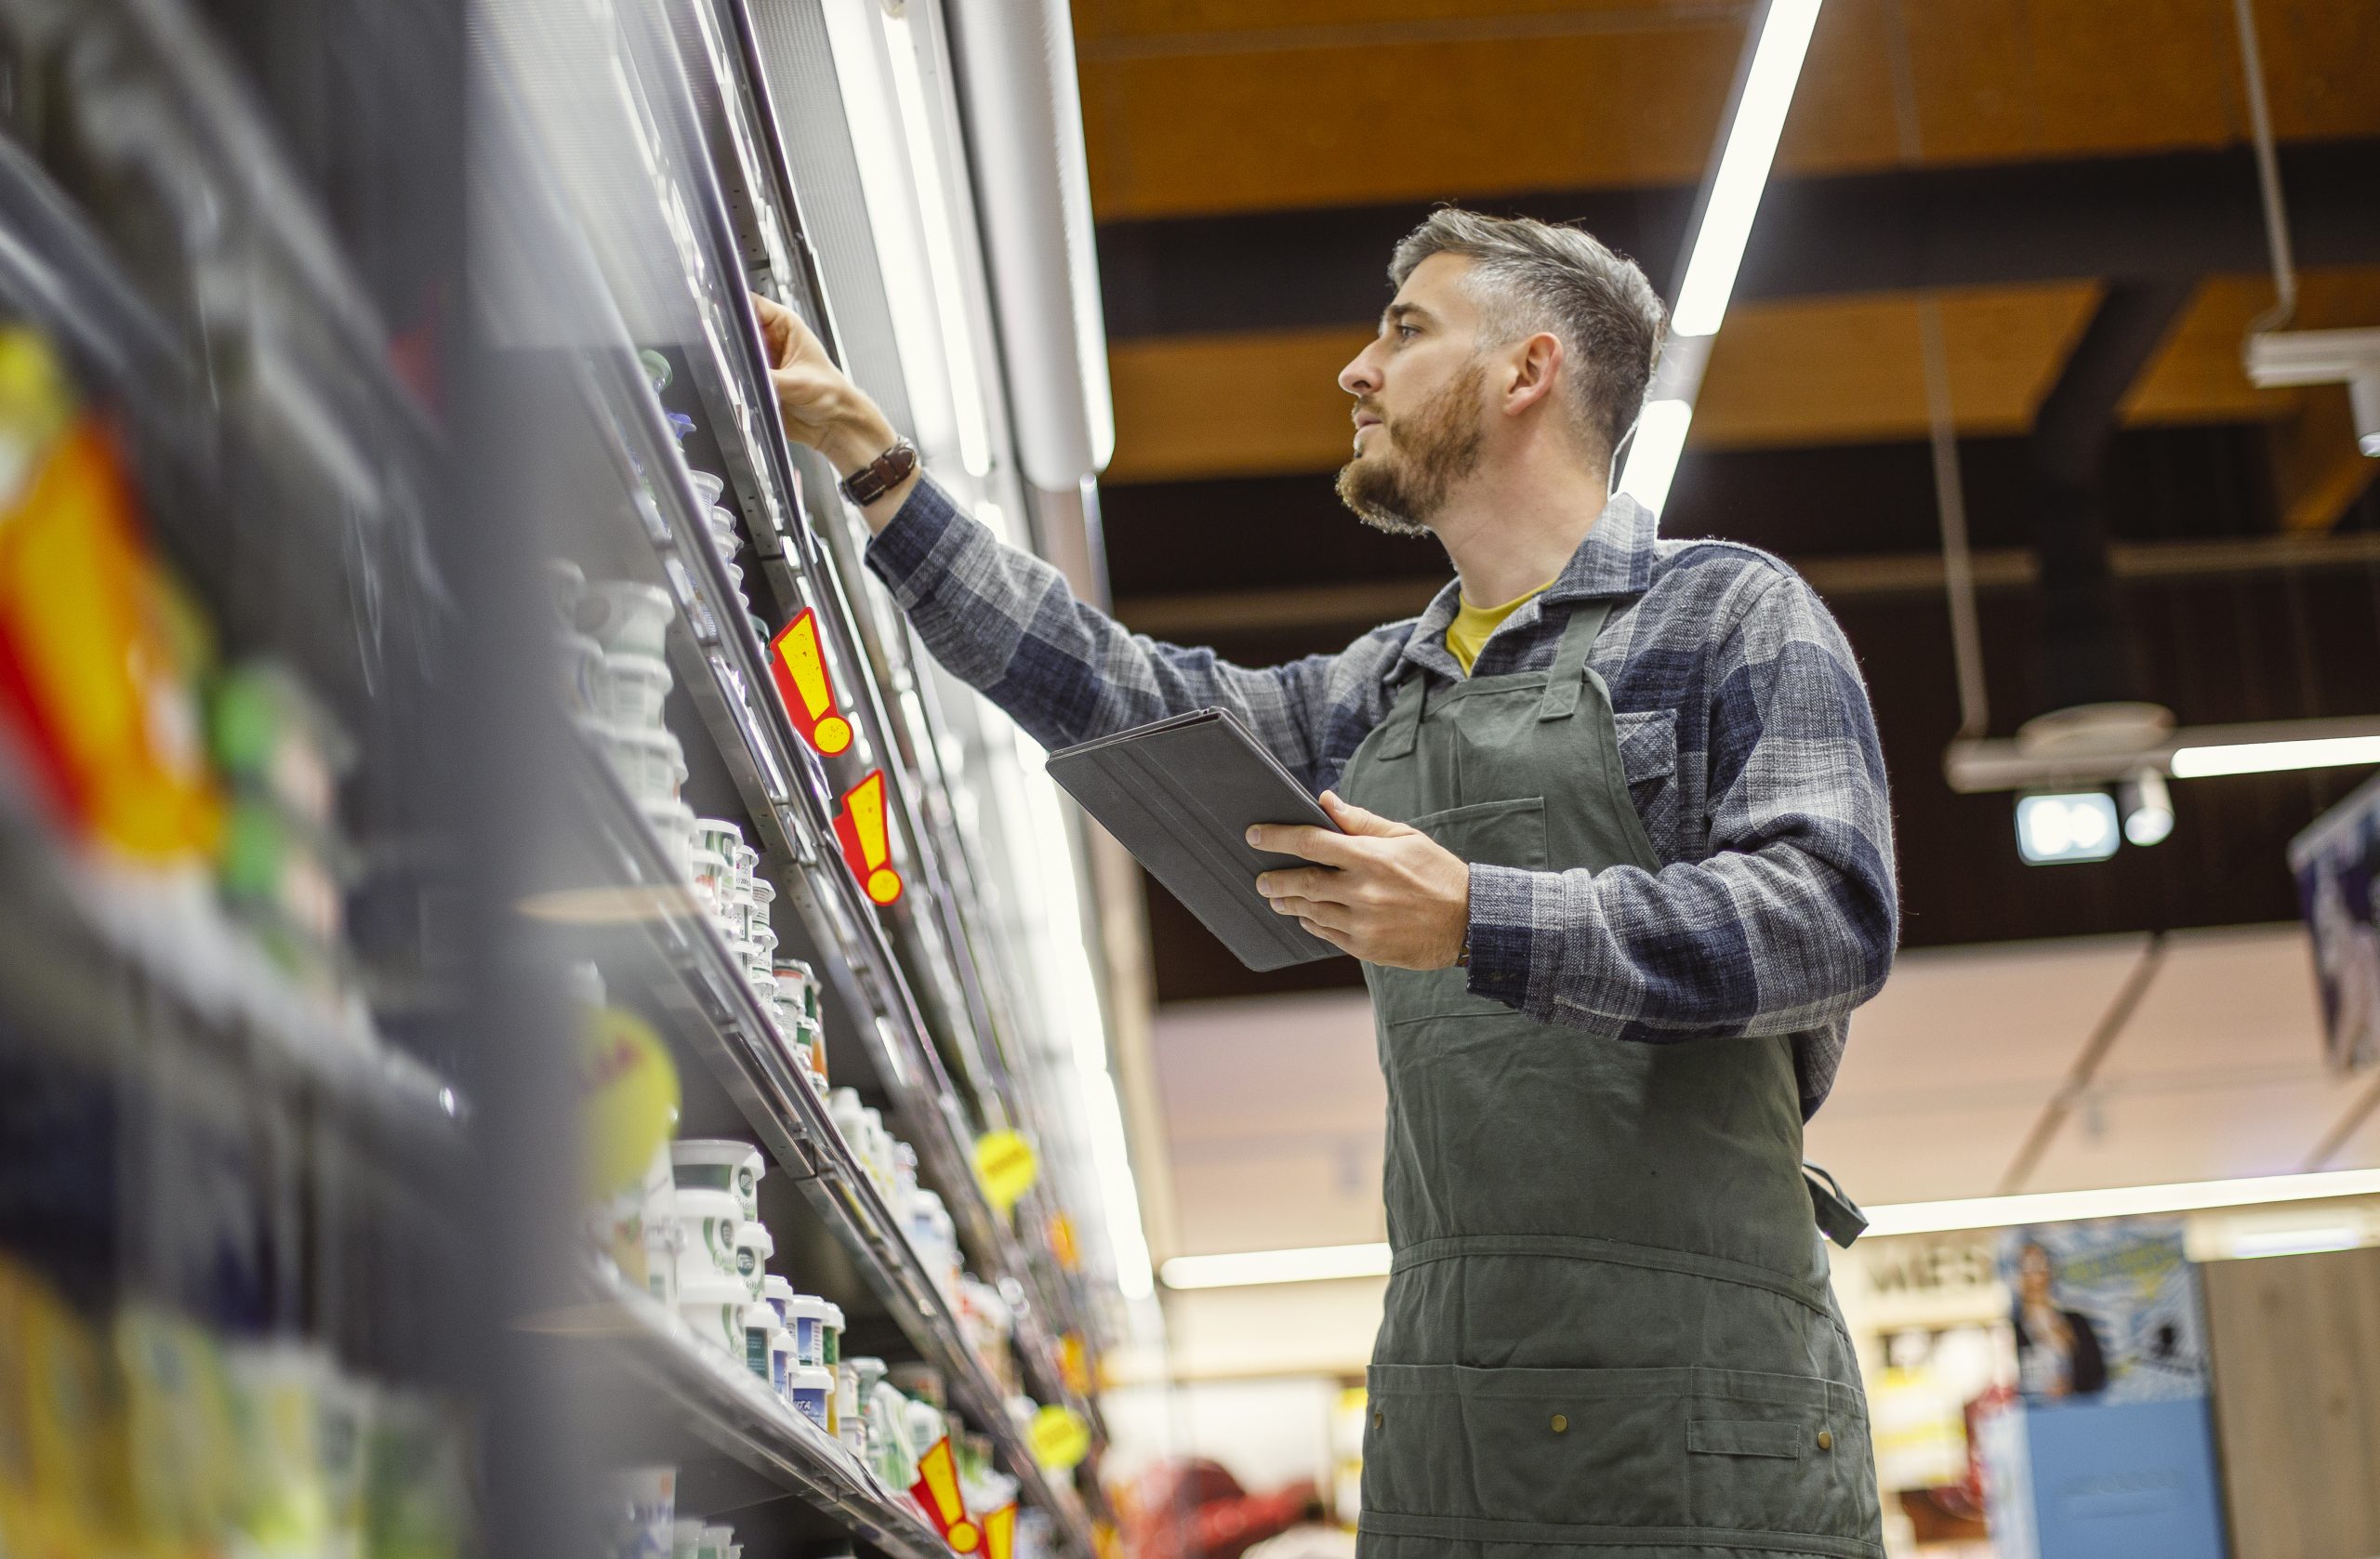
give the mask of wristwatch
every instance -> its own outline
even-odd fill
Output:
[[[840,492],[854,505],[863,508],[881,497],[917,470],[920,456],[914,443],[904,436],[866,466],[853,472],[840,483]]]

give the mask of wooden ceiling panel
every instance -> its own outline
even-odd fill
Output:
[[[1304,0],[1287,6],[1261,0],[1100,0],[1077,8],[1095,206],[1103,219],[1690,182],[1703,172],[1741,43],[1741,5],[1554,5],[1551,0]],[[1825,8],[1778,161],[1786,173],[1842,173],[1889,166],[1902,159],[1886,7],[1897,3],[1909,46],[1916,155],[1927,162],[1992,161],[2226,145],[2245,135],[2237,47],[2226,0],[1835,0]],[[2262,0],[2258,11],[2278,131],[2291,139],[2380,133],[2380,7],[2368,0]]]
[[[2250,323],[2272,303],[2272,284],[2261,277],[2213,277],[2202,286],[2159,356],[2125,400],[2125,419],[2135,423],[2276,419],[2294,414],[2302,398],[2291,391],[2259,390],[2247,380],[2241,363],[2241,345]],[[2380,325],[2380,267],[2303,271],[2294,325],[2306,328]]]
[[[1913,296],[1795,300],[1734,309],[1715,341],[1692,436],[1706,448],[1864,442],[1923,436],[1929,425],[1923,370],[1921,304]],[[1971,433],[2005,433],[2025,428],[2097,298],[2094,284],[2063,284],[1951,293],[1939,299],[1952,410],[1960,429]]]
[[[1372,332],[1360,328],[1149,339],[1111,344],[1110,369],[1117,436],[1115,457],[1103,479],[1111,482],[1174,480],[1207,476],[1328,470],[1343,462],[1352,449],[1351,399],[1336,386],[1337,373],[1369,341]]]

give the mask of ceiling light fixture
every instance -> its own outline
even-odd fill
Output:
[[[2364,735],[2182,746],[2172,753],[2171,771],[2175,777],[2188,778],[2324,768],[2380,762],[2380,735]]]
[[[1712,337],[1723,322],[1800,75],[1822,0],[1770,0],[1756,24],[1752,49],[1685,266],[1665,348],[1616,487],[1657,512],[1664,504],[1679,461]]]
[[[1869,1208],[1865,1237],[1977,1230],[2125,1216],[2143,1216],[2380,1195],[2380,1168],[1886,1205]],[[1385,1242],[1172,1258],[1159,1274],[1168,1288],[1186,1290],[1383,1276],[1391,1271],[1391,1249]]]

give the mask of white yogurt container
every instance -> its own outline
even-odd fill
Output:
[[[742,1334],[742,1355],[747,1366],[762,1382],[772,1382],[771,1335],[783,1329],[777,1326],[774,1311],[764,1302],[752,1299],[743,1309],[741,1320]]]
[[[763,1298],[777,1314],[779,1326],[786,1326],[788,1308],[796,1294],[790,1279],[774,1274],[766,1274],[763,1278]]]
[[[798,1294],[787,1307],[787,1327],[794,1333],[796,1362],[805,1367],[831,1367],[837,1360],[829,1356],[828,1325],[830,1317],[840,1322],[840,1311],[819,1296]]]
[[[774,1237],[763,1223],[747,1220],[739,1226],[734,1235],[734,1257],[737,1273],[755,1301],[762,1300],[766,1263],[774,1254]]]
[[[831,1433],[831,1404],[836,1386],[835,1371],[826,1368],[798,1366],[788,1370],[787,1394],[797,1411],[812,1420],[822,1432]]]
[[[567,714],[588,719],[600,718],[601,689],[604,651],[595,639],[573,632],[559,632],[552,638],[556,692]]]
[[[741,1284],[728,1277],[713,1275],[681,1286],[677,1311],[697,1341],[732,1358],[743,1358],[745,1342],[743,1318],[750,1299]]]
[[[689,477],[706,510],[718,505],[724,491],[724,479],[718,474],[701,470],[689,470]]]
[[[677,881],[691,879],[693,865],[692,848],[694,815],[690,808],[678,800],[663,803],[640,803],[640,810],[654,832]]]
[[[597,717],[628,728],[656,729],[661,726],[665,701],[674,680],[666,658],[623,652],[603,654],[597,686]]]
[[[726,1139],[682,1139],[671,1143],[670,1155],[674,1179],[682,1195],[688,1188],[733,1193],[744,1220],[758,1219],[757,1184],[765,1173],[765,1163],[759,1149],[750,1143]]]
[[[787,1394],[788,1373],[794,1367],[792,1335],[780,1324],[772,1329],[769,1336],[769,1364],[772,1387],[781,1397]]]
[[[599,642],[607,653],[624,653],[659,657],[666,654],[668,627],[675,613],[669,593],[657,587],[631,581],[602,581],[588,584],[576,610],[576,628]]]
[[[741,1203],[731,1191],[688,1188],[681,1184],[675,1190],[672,1225],[677,1242],[677,1262],[681,1293],[690,1291],[696,1283],[714,1277],[727,1279],[749,1290],[737,1267],[736,1236],[745,1220]]]
[[[804,1016],[815,1019],[819,1011],[819,994],[817,979],[810,965],[799,960],[782,959],[775,962],[774,971],[778,980],[780,997],[795,1002]]]

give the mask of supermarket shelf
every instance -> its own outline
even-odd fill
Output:
[[[614,1279],[599,1283],[610,1324],[598,1329],[603,1340],[621,1345],[631,1367],[683,1432],[827,1514],[859,1539],[899,1559],[949,1559],[950,1549],[915,1510],[905,1493],[889,1490],[840,1444],[782,1400],[736,1361],[699,1343],[667,1308]]]
[[[362,1014],[338,1015],[309,1000],[213,905],[209,882],[108,870],[70,855],[25,797],[0,797],[0,883],[6,884],[0,974],[14,1033],[109,1067],[151,1069],[162,1045],[210,1071],[230,1072],[260,1093],[327,1112],[346,1127],[345,1140],[364,1144],[390,1165],[417,1170],[403,1179],[416,1190],[458,1165],[465,1105],[433,1071],[380,1040]]]
[[[659,842],[609,770],[590,749],[577,769],[588,813],[598,826],[611,883],[630,890],[639,915],[623,922],[645,946],[644,985],[663,1007],[678,1034],[718,1080],[771,1155],[864,1272],[921,1357],[943,1374],[951,1402],[975,1430],[994,1438],[1001,1464],[1020,1484],[1024,1501],[1044,1509],[1089,1552],[1088,1518],[1072,1488],[1050,1481],[1035,1462],[987,1367],[971,1346],[881,1196],[810,1086],[721,934],[669,867]],[[607,960],[606,972],[616,978],[620,966]]]
[[[1030,1128],[997,1039],[1002,1029],[968,932],[969,909],[980,920],[971,865],[944,789],[931,713],[924,700],[905,696],[918,686],[906,626],[881,623],[841,584],[863,567],[840,513],[805,513],[798,474],[773,417],[755,422],[736,414],[754,400],[735,381],[765,386],[765,363],[723,362],[696,377],[716,422],[730,420],[753,447],[722,450],[744,508],[760,569],[792,607],[804,603],[802,590],[832,596],[833,612],[821,611],[847,664],[868,668],[861,722],[887,775],[889,803],[905,820],[923,880],[883,918],[932,1027],[947,1034],[983,1116],[979,1127],[963,1116],[953,1091],[938,1087],[932,1100],[901,1099],[901,1114],[969,1245],[994,1279],[1012,1279],[1032,1301],[1020,1324],[1020,1354],[1039,1400],[1067,1403],[1097,1424],[1096,1406],[1065,1388],[1051,1327],[1095,1341],[1064,1281],[1021,1253],[974,1182],[968,1150],[977,1129]],[[720,197],[708,206],[725,215],[719,252],[740,257],[751,283],[800,300],[826,342],[835,339],[830,312],[800,225],[800,204],[776,138],[748,19],[740,0],[699,0],[678,10],[677,36]],[[736,320],[730,339],[757,340],[757,324],[740,294],[713,302]],[[948,1121],[948,1138],[930,1129],[935,1105]]]

